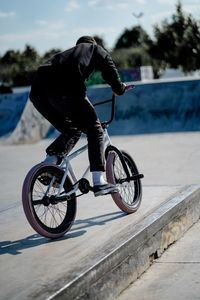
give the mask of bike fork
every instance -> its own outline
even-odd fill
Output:
[[[131,177],[125,161],[123,156],[120,150],[116,147],[112,145],[109,145],[106,149],[105,154],[106,159],[107,157],[109,152],[112,151],[116,152],[118,155],[122,164],[124,170],[127,177],[127,181],[130,180]]]
[[[107,157],[109,152],[112,151],[116,152],[118,155],[122,164],[124,171],[126,175],[126,178],[118,180],[121,185],[123,182],[130,182],[132,180],[134,181],[140,179],[144,177],[144,175],[142,174],[133,174],[135,175],[130,174],[129,169],[128,171],[127,165],[123,156],[123,155],[119,149],[112,145],[110,145],[106,148],[105,155],[106,159]]]

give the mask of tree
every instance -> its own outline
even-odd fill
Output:
[[[148,35],[143,29],[141,26],[134,26],[133,28],[129,29],[125,29],[124,31],[118,39],[112,52],[112,57],[116,64],[119,69],[128,69],[135,68],[139,67],[143,65],[151,65],[151,59],[147,51],[146,50],[147,44],[149,43],[150,39]]]
[[[1,80],[3,84],[8,85],[12,85],[13,83],[13,78],[19,71],[20,56],[20,52],[19,51],[9,50],[1,57],[0,64],[0,82]]]
[[[191,15],[185,16],[182,10],[181,2],[178,2],[176,9],[176,13],[172,15],[172,19],[171,22],[164,20],[160,28],[158,25],[154,25],[154,30],[155,40],[149,42],[149,49],[148,51],[151,57],[161,63],[165,62],[169,67],[174,68],[180,68],[186,73],[200,68],[200,28],[197,22]]]
[[[5,56],[1,57],[1,63],[5,65],[10,65],[15,63],[19,63],[20,59],[20,53],[19,51],[9,50],[3,55]]]
[[[19,64],[18,63],[19,70],[13,79],[13,83],[15,86],[30,85],[31,85],[34,75],[40,63],[40,57],[34,47],[33,47],[29,45],[25,45],[25,49],[24,50],[20,55]]]
[[[33,82],[32,81],[35,71],[39,65],[40,63],[40,58],[37,52],[32,46],[28,45],[26,45],[24,50],[23,52],[11,50],[8,50],[1,59],[0,62],[0,79],[4,84],[9,85],[16,86],[29,85]]]
[[[115,49],[126,48],[135,47],[133,48],[140,47],[144,47],[145,44],[149,41],[149,37],[147,33],[143,29],[141,26],[135,26],[131,29],[125,29],[124,31],[118,39],[115,45]]]
[[[151,59],[147,52],[146,52],[144,48],[135,48],[131,47],[126,49],[127,48],[117,49],[113,50],[112,55],[112,57],[118,69],[130,69],[139,67],[143,65],[151,65]]]

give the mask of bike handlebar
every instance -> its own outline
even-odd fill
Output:
[[[132,84],[131,85],[127,85],[125,89],[125,91],[131,90],[132,89],[136,87]]]
[[[105,100],[105,101],[93,104],[93,106],[96,106],[110,102],[112,102],[111,115],[111,117],[109,121],[105,121],[101,123],[103,127],[105,127],[110,124],[111,124],[114,118],[115,110],[115,99],[116,97],[114,93],[113,92],[112,98],[108,100]],[[125,92],[134,88],[135,87],[132,83],[131,85],[127,85],[125,88]]]

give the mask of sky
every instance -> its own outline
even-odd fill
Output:
[[[125,28],[130,28],[139,24],[144,28],[151,37],[153,37],[153,24],[160,24],[166,17],[169,21],[171,16],[175,11],[177,0],[0,0],[0,55],[3,55],[7,50],[11,49],[23,51],[26,44],[33,46],[41,55],[53,48],[57,48],[64,50],[73,47],[79,37],[83,35],[99,35],[104,39],[107,49],[111,49],[115,44],[117,39]],[[190,13],[198,20],[200,20],[200,0],[181,0],[183,10],[186,14]]]

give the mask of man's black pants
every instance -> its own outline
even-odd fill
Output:
[[[88,152],[90,164],[90,171],[105,171],[104,154],[104,139],[103,130],[100,122],[92,104],[90,102],[87,97],[80,99],[74,99],[65,97],[57,98],[50,96],[47,98],[43,98],[31,97],[31,100],[36,108],[57,130],[61,132],[60,136],[45,150],[48,155],[55,155],[61,158],[70,152],[80,138],[83,131],[87,135],[88,143]]]

